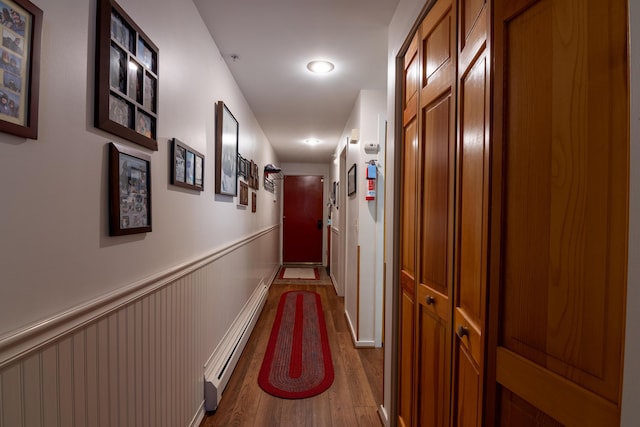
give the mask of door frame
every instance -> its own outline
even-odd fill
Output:
[[[284,214],[284,176],[302,176],[306,175],[321,176],[323,183],[322,199],[323,209],[322,220],[323,218],[323,230],[326,226],[328,221],[328,210],[326,208],[329,192],[329,182],[330,172],[328,164],[289,164],[282,166],[283,179],[280,191],[280,214],[279,218],[280,222],[280,264],[283,264],[284,228],[283,218]],[[328,265],[329,259],[327,255],[327,237],[325,232],[323,232],[322,239],[322,266],[325,267]]]

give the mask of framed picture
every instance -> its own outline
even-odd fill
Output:
[[[240,192],[239,201],[240,205],[248,206],[248,184],[244,182],[240,181]]]
[[[171,184],[182,187],[202,191],[204,180],[204,155],[190,147],[176,138],[173,138],[171,145]]]
[[[96,48],[97,62],[96,69],[95,126],[106,131],[152,150],[157,150],[158,102],[158,48],[114,0],[98,0]]]
[[[38,112],[40,57],[43,11],[27,0],[0,0],[0,30],[2,34],[2,44],[0,52],[0,131],[31,139],[37,139],[38,133]]]
[[[335,207],[336,203],[336,192],[337,182],[335,181],[333,181],[332,188],[331,198],[331,202]]]
[[[247,167],[248,161],[243,157],[239,154],[238,155],[238,176],[242,177],[245,181],[248,179],[248,174]]]
[[[357,168],[355,162],[350,169],[349,168],[347,179],[347,195],[350,196],[356,193],[357,186],[355,185],[357,184],[356,179],[356,173]]]
[[[239,126],[237,121],[223,101],[217,101],[216,110],[215,167],[215,192],[219,194],[226,195],[236,196],[238,184],[237,173],[237,165]]]
[[[147,232],[151,232],[151,181],[150,156],[140,151],[115,143],[109,143],[109,215],[110,235],[115,236]]]
[[[253,167],[252,175],[252,179],[250,183],[250,186],[254,189],[259,189],[259,168],[257,163],[253,162],[252,163],[252,169]]]
[[[256,206],[257,201],[257,197],[256,192],[252,192],[252,212],[255,213],[257,209],[257,204]]]

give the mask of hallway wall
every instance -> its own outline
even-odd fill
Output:
[[[32,0],[44,11],[40,79],[39,138],[35,141],[0,133],[0,343],[0,426],[36,425],[44,420],[52,425],[71,425],[68,416],[73,416],[78,424],[99,414],[99,425],[114,425],[116,417],[144,417],[147,409],[170,425],[188,425],[197,414],[203,397],[202,368],[254,290],[271,279],[279,264],[280,204],[260,186],[256,213],[239,205],[237,198],[214,194],[214,166],[215,102],[223,99],[239,122],[239,152],[261,166],[279,162],[220,54],[191,0],[117,1],[159,48],[159,97],[158,152],[152,152],[93,127],[96,1],[69,0],[62,2]],[[107,145],[111,140],[151,154],[153,232],[119,237],[108,236],[107,193]],[[169,142],[174,136],[205,155],[204,192],[196,192],[169,185]],[[140,415],[133,412],[132,402],[146,402]],[[24,421],[35,415],[34,423]]]

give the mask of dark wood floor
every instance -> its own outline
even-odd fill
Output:
[[[326,272],[322,270],[321,281],[296,281],[276,280],[271,286],[267,302],[247,345],[222,396],[218,409],[203,420],[200,427],[235,426],[273,427],[284,426],[297,426],[339,427],[348,426],[378,427],[382,425],[377,410],[383,398],[383,349],[355,349],[344,315],[343,298],[337,297]],[[281,293],[292,290],[311,290],[320,293],[325,315],[336,378],[330,388],[319,395],[305,399],[280,399],[267,394],[258,385],[257,380]]]

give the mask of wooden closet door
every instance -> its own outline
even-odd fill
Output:
[[[400,426],[412,426],[414,407],[414,346],[416,255],[417,208],[416,204],[417,194],[418,125],[419,68],[418,39],[417,35],[413,40],[405,57],[404,72],[402,168],[400,199],[400,289],[399,302],[398,385],[399,389],[398,404],[398,422]]]
[[[421,118],[420,145],[420,165],[421,181],[419,187],[420,200],[419,215],[418,270],[416,340],[417,361],[416,366],[417,394],[416,425],[422,427],[448,426],[450,415],[451,330],[451,302],[453,254],[453,214],[455,142],[455,97],[456,47],[455,4],[450,0],[439,0],[432,8],[420,26],[421,44],[421,89],[419,102]]]
[[[540,425],[619,426],[627,258],[629,141],[627,18],[627,0],[564,0],[520,1],[495,0],[496,91],[495,96],[496,131],[493,174],[492,255],[491,288],[495,349],[496,390],[499,400],[495,425],[528,427]]]
[[[460,0],[458,18],[458,118],[456,236],[455,280],[454,299],[454,324],[455,332],[453,350],[453,425],[464,426],[482,426],[485,371],[485,348],[486,316],[488,219],[490,124],[490,60],[487,42],[489,19],[489,5],[481,0]]]

